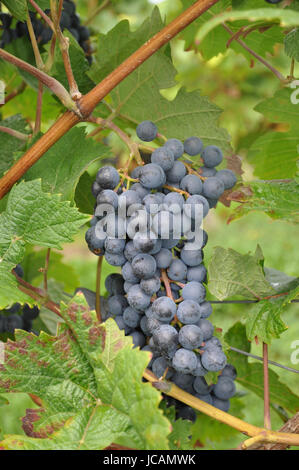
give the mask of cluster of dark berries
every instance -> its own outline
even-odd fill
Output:
[[[88,28],[80,24],[81,22],[80,18],[76,13],[76,7],[75,3],[69,0],[64,0],[60,23],[61,30],[67,29],[74,37],[84,51],[89,62],[91,63],[91,54],[89,42],[90,33]],[[0,13],[0,18],[3,31],[0,40],[0,47],[3,48],[16,39],[25,36],[29,37],[29,34],[26,22],[18,21],[13,29],[12,25],[13,18],[8,14]],[[42,18],[38,18],[38,15],[34,12],[29,12],[35,35],[39,44],[44,45],[50,41],[53,33],[51,29]],[[45,13],[50,15],[50,11],[46,9]]]
[[[103,166],[97,174],[91,191],[96,199],[95,212],[90,227],[86,233],[86,241],[91,251],[98,256],[103,256],[110,265],[121,267],[121,274],[111,274],[106,279],[106,286],[109,296],[107,300],[105,318],[113,317],[120,329],[133,338],[134,346],[152,352],[152,358],[148,366],[158,378],[165,377],[192,394],[224,411],[229,409],[229,398],[235,394],[235,370],[227,361],[220,342],[214,334],[214,327],[208,319],[212,312],[212,306],[206,299],[207,272],[203,262],[203,249],[208,239],[207,233],[202,229],[202,223],[211,208],[216,206],[218,200],[226,189],[231,189],[237,181],[233,172],[227,169],[217,171],[215,167],[223,161],[223,155],[219,148],[212,145],[204,147],[202,140],[197,137],[190,137],[183,143],[174,137],[151,153],[151,163],[136,167],[129,177],[125,172],[121,174],[112,166]],[[147,143],[157,138],[157,129],[154,123],[145,120],[137,128],[137,136]],[[220,373],[217,384],[209,386],[204,377],[209,372]],[[200,156],[204,164],[197,170],[192,169],[190,157]],[[189,164],[180,159],[184,154],[189,155]]]
[[[0,334],[8,333],[13,334],[16,329],[22,329],[29,332],[32,332],[32,325],[34,320],[38,317],[39,313],[39,308],[36,306],[30,307],[27,303],[23,307],[18,303],[16,303],[11,307],[5,310],[5,314],[0,314]],[[18,264],[14,269],[15,273],[20,277],[23,277],[24,273],[22,267]]]

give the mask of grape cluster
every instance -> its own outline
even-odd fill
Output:
[[[23,307],[18,303],[16,303],[11,307],[5,310],[5,314],[0,314],[0,334],[8,333],[13,334],[16,329],[22,329],[31,333],[33,321],[37,318],[39,314],[39,310],[37,306],[30,307],[27,303]],[[24,273],[22,267],[18,264],[14,269],[15,272],[19,277],[23,277]]]
[[[69,0],[64,0],[63,4],[63,8],[60,21],[60,26],[62,30],[67,29],[74,37],[86,54],[87,60],[91,63],[90,47],[89,42],[90,33],[88,28],[80,24],[81,22],[80,18],[76,13],[76,7],[75,3]],[[26,22],[18,21],[13,29],[12,25],[13,18],[8,14],[0,12],[0,18],[2,25],[3,32],[0,41],[0,47],[3,48],[16,39],[25,36],[29,37],[29,34]],[[42,18],[38,18],[38,15],[34,12],[29,11],[30,16],[35,35],[39,44],[44,45],[48,43],[51,39],[53,34],[51,29]],[[50,15],[50,10],[46,10],[45,13]]]
[[[108,276],[105,282],[108,295],[105,318],[113,317],[119,328],[132,337],[134,346],[152,352],[152,358],[148,366],[158,378],[165,377],[193,395],[225,411],[229,410],[229,398],[235,394],[235,369],[228,363],[219,340],[214,334],[214,327],[208,319],[212,312],[212,306],[206,299],[207,272],[203,262],[203,249],[209,237],[201,227],[202,222],[226,189],[230,189],[237,183],[234,173],[229,169],[215,170],[223,159],[222,150],[212,145],[205,147],[199,137],[190,137],[183,142],[174,138],[167,140],[164,145],[152,151],[150,163],[134,168],[129,178],[126,173],[120,174],[113,166],[104,166],[98,172],[91,191],[96,199],[95,213],[85,237],[89,248],[96,255],[103,256],[110,265],[121,267],[121,274],[115,273]],[[146,143],[156,139],[158,130],[153,122],[145,121],[137,126],[137,136]],[[204,164],[197,170],[180,160],[184,153],[190,156],[200,156]],[[207,372],[221,372],[216,385],[209,386],[204,377]],[[191,416],[193,411],[179,409],[178,414]]]

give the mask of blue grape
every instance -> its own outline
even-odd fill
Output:
[[[146,254],[137,254],[133,259],[132,264],[132,268],[135,275],[140,279],[148,279],[154,276],[156,269],[157,268],[155,259],[150,255]]]
[[[205,302],[207,301],[200,303],[200,307],[201,319],[205,319],[209,317],[212,313],[212,306],[210,302]]]
[[[188,406],[181,406],[178,410],[176,416],[177,419],[181,419],[188,420],[194,423],[196,421],[197,417],[196,413],[193,408],[192,408]]]
[[[182,156],[184,152],[184,147],[183,143],[179,140],[175,138],[172,138],[165,142],[164,146],[172,151],[176,160]]]
[[[195,396],[206,403],[210,405],[213,405],[213,399],[211,394],[206,394],[204,395],[195,393],[197,394]]]
[[[188,174],[181,180],[180,184],[180,188],[185,191],[187,191],[190,195],[201,194],[203,186],[201,181],[199,177],[193,174]]]
[[[159,329],[162,324],[161,322],[152,316],[146,318],[146,327],[151,335],[153,335],[155,330]]]
[[[112,296],[108,298],[108,308],[109,312],[113,314],[115,316],[124,314],[123,313],[123,312],[128,305],[128,303],[125,297],[121,295],[117,294]]]
[[[141,318],[138,312],[133,308],[129,306],[129,307],[126,308],[123,313],[123,319],[126,325],[127,325],[132,328],[135,328],[139,326]]]
[[[5,330],[9,333],[13,334],[15,331],[15,329],[22,329],[23,327],[23,320],[21,316],[16,314],[13,314],[6,317],[5,318]]]
[[[148,142],[152,141],[156,138],[158,131],[157,127],[156,126],[153,122],[147,120],[142,122],[137,126],[136,130],[137,136],[138,136],[140,140]]]
[[[214,395],[218,398],[222,400],[226,400],[234,396],[236,391],[235,383],[234,382],[230,377],[224,376],[221,375],[218,379],[218,383],[214,385],[213,390]]]
[[[217,172],[217,178],[221,179],[223,181],[225,190],[230,189],[232,189],[235,184],[236,184],[237,180],[236,176],[235,175],[232,170],[227,169],[223,169]]]
[[[214,349],[210,348],[205,350],[201,356],[201,360],[203,367],[209,371],[213,372],[217,372],[221,370],[225,367],[227,360],[225,355],[222,350],[216,347]]]
[[[169,365],[166,359],[162,356],[160,356],[153,361],[152,366],[152,370],[155,375],[159,378],[163,376],[167,368],[168,369],[169,369]],[[172,370],[168,370],[165,378],[168,380],[172,378],[173,372]]]
[[[131,263],[133,259],[136,255],[140,253],[135,247],[133,243],[133,241],[128,241],[130,242],[127,242],[124,250],[124,254],[127,260]]]
[[[107,251],[105,254],[105,259],[107,262],[109,264],[113,266],[123,266],[127,261],[123,253],[117,254],[113,254]]]
[[[212,405],[217,408],[225,412],[228,412],[230,408],[230,401],[228,400],[222,400],[214,396],[212,396]]]
[[[197,363],[197,358],[196,354],[192,351],[182,348],[178,349],[174,355],[172,362],[172,366],[176,371],[188,374],[192,374],[192,372],[196,369]]]
[[[134,191],[136,191],[139,196],[141,199],[141,200],[147,195],[150,193],[150,190],[142,186],[141,183],[137,182],[131,186],[131,190]]]
[[[150,305],[151,297],[145,294],[144,292],[138,284],[134,284],[129,290],[127,295],[127,299],[130,306],[137,310],[142,311],[143,311]]]
[[[212,145],[205,147],[201,155],[204,162],[204,165],[209,168],[212,168],[219,165],[222,161],[223,159],[223,155],[221,150],[219,147]]]
[[[185,203],[184,207],[184,211],[187,216],[192,218],[193,219],[199,218],[202,214],[202,217],[206,217],[208,213],[210,208],[208,202],[204,196],[200,195],[191,195],[193,196],[188,197]]]
[[[191,156],[195,156],[199,154],[203,151],[203,143],[201,139],[197,137],[191,137],[187,139],[186,139],[184,143],[184,152]]]
[[[122,254],[124,250],[125,246],[125,240],[123,239],[113,238],[107,237],[104,244],[105,248],[109,253],[116,254]]]
[[[146,337],[150,336],[151,334],[147,326],[147,322],[148,318],[144,315],[140,317],[140,328]]]
[[[23,307],[23,315],[24,319],[29,320],[34,320],[38,317],[39,313],[40,312],[38,307],[36,306],[31,307],[27,304],[26,303]]]
[[[204,319],[200,319],[197,323],[197,324],[201,329],[203,333],[203,341],[207,341],[212,338],[214,332],[214,328],[212,324],[209,320]],[[200,310],[200,305],[199,307],[199,312]]]
[[[211,177],[206,179],[203,184],[203,195],[208,198],[211,199],[219,199],[219,197],[223,194],[224,190],[224,184],[222,180],[217,178],[217,176],[213,177]]]
[[[113,190],[109,189],[105,189],[100,192],[97,197],[97,205],[106,204],[113,206],[116,210],[118,206],[118,197],[116,193]]]
[[[178,259],[173,259],[167,271],[168,275],[171,280],[178,281],[182,281],[186,278],[187,272],[187,268],[186,264],[182,261]]]
[[[135,285],[139,283],[139,279],[138,282],[134,282],[134,283],[126,281],[124,283],[124,289],[125,293],[128,293],[129,289],[134,285]]]
[[[192,300],[183,300],[179,305],[177,311],[177,316],[180,322],[184,324],[193,324],[197,323],[197,325],[201,328],[199,324],[196,322],[199,322],[200,318],[200,308],[198,303]]]
[[[133,270],[132,264],[128,261],[122,266],[122,275],[125,281],[135,284],[139,282],[139,279],[135,274]]]
[[[164,185],[166,181],[166,177],[164,171],[160,166],[153,163],[149,163],[151,164],[144,165],[141,169],[139,173],[139,176],[140,182],[145,188],[152,189],[156,189]]]
[[[187,243],[181,251],[180,256],[182,261],[189,267],[193,267],[199,265],[203,260],[202,254],[202,250],[200,249],[190,249],[190,244]]]
[[[166,269],[170,266],[172,259],[172,255],[171,251],[165,248],[161,248],[161,250],[155,256],[157,267],[157,268],[162,269]]]
[[[176,305],[174,301],[168,297],[161,297],[157,299],[152,303],[152,310],[154,317],[158,320],[162,322],[167,323],[171,322],[175,315],[177,310]]]
[[[146,279],[142,279],[140,283],[140,286],[144,292],[148,295],[152,296],[153,295],[160,289],[161,283],[160,278],[158,277],[154,277],[152,278]]]
[[[182,209],[185,201],[184,197],[180,194],[175,192],[171,192],[166,195],[164,199],[163,204],[167,206],[169,210],[172,210],[172,212],[181,212]]]
[[[184,177],[185,176],[187,171],[185,165],[180,161],[175,161],[172,167],[169,171],[166,172],[167,181],[170,183],[180,183],[180,182]]]
[[[164,324],[159,327],[159,328],[154,330],[153,335],[153,340],[155,345],[161,352],[164,356],[164,354],[169,358],[173,357],[177,348],[178,342],[178,334],[176,330],[173,326]]]
[[[189,267],[188,266],[187,273],[187,281],[194,281],[201,282],[205,282],[207,274],[207,271],[204,265],[202,264],[197,265],[199,266]]]
[[[168,171],[169,170],[173,167],[174,161],[174,155],[172,151],[168,148],[164,147],[159,148],[155,149],[151,156],[151,162],[160,166],[161,166],[164,171]]]
[[[205,177],[209,177],[214,176],[217,174],[217,170],[214,168],[209,168],[205,166],[201,167],[200,167],[199,171],[201,176]]]
[[[120,181],[120,177],[117,171],[114,167],[110,166],[104,166],[98,171],[96,176],[96,180],[100,186],[104,189],[113,189],[118,185]]]
[[[134,348],[139,347],[140,349],[144,347],[146,342],[144,335],[140,332],[138,331],[134,331],[129,335],[132,337]]]
[[[200,356],[198,354],[197,359],[198,359],[196,368],[193,372],[193,375],[196,377],[202,377],[204,376],[209,372],[203,367]]]
[[[194,393],[193,385],[194,377],[193,375],[179,372],[175,372],[172,378],[172,382],[174,383],[180,388],[192,394]]]
[[[114,295],[119,294],[123,294],[124,292],[124,282],[123,278],[120,274],[116,273],[112,273],[107,276],[105,280],[105,287],[106,289],[109,293]]]
[[[141,204],[141,202],[142,200],[137,191],[129,190],[127,190],[119,196],[118,201],[119,206],[122,207],[128,208],[129,206],[134,205]]]
[[[180,345],[186,349],[194,350],[193,349],[199,348],[203,341],[203,335],[200,328],[197,326],[193,324],[189,324],[182,327],[179,332],[179,341]]]
[[[235,367],[231,364],[227,364],[222,371],[221,376],[229,377],[234,380],[235,380],[237,376],[237,372]]]
[[[125,334],[126,335],[130,334],[132,330],[132,328],[131,328],[127,325],[125,323],[122,315],[119,315],[114,318],[114,319],[117,325],[120,330],[124,330]]]
[[[208,385],[204,377],[199,377],[196,377],[193,383],[194,390],[199,394],[202,395],[206,395],[210,393],[212,387]]]
[[[133,240],[133,244],[136,250],[141,254],[140,252],[144,253],[148,253],[152,251],[155,247],[157,239],[154,233],[152,232],[137,232],[134,236]]]
[[[190,281],[192,282],[189,282],[183,287],[182,292],[182,296],[184,300],[193,300],[199,303],[201,303],[205,298],[206,294],[206,290],[203,285],[198,282],[194,281]]]

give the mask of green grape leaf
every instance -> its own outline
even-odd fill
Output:
[[[236,11],[238,10],[226,11],[219,14],[203,24],[196,35],[196,41],[200,42],[216,27],[226,21],[231,22],[241,20],[246,20],[250,17],[251,22],[255,22],[259,21],[279,23],[283,27],[297,26],[299,22],[299,15],[296,11],[278,8],[273,9],[265,8],[258,8],[260,9],[244,10]]]
[[[41,178],[43,190],[53,193],[61,193],[64,199],[73,201],[76,187],[81,176],[92,163],[108,157],[111,154],[109,148],[91,139],[87,139],[85,128],[80,127],[72,129],[66,134],[52,147],[43,156],[32,168],[27,171],[25,176],[27,181]],[[91,194],[89,189],[88,195]]]
[[[4,132],[0,132],[0,146],[1,150],[0,169],[0,177],[11,167],[15,160],[15,156],[17,151],[23,148],[25,144],[22,140],[16,138]],[[25,134],[28,133],[27,128],[27,123],[25,119],[23,119],[21,115],[15,115],[0,121],[0,126],[6,127],[20,132]]]
[[[243,255],[232,249],[225,249],[221,247],[215,247],[212,258],[208,266],[209,282],[209,290],[214,296],[220,300],[226,299],[236,295],[244,297],[248,299],[259,299],[263,297],[276,294],[275,291],[265,278],[263,267],[261,261],[260,253],[257,249],[255,255],[248,254]]]
[[[255,305],[246,318],[246,330],[247,338],[251,341],[257,337],[259,341],[270,344],[273,338],[279,338],[282,333],[288,329],[288,328],[282,320],[281,315],[289,305],[291,301],[299,295],[299,289],[297,286],[297,289],[293,290],[286,296],[262,301]]]
[[[254,165],[254,173],[258,176],[265,179],[277,179],[293,177],[296,171],[296,162],[298,159],[298,121],[299,115],[298,106],[296,106],[298,93],[296,89],[288,88],[283,88],[275,93],[273,97],[263,101],[256,106],[255,110],[263,114],[269,121],[277,123],[286,123],[289,127],[283,132],[276,132],[270,131],[261,136],[251,145],[248,158],[250,162]],[[268,164],[270,159],[271,165]]]
[[[285,37],[284,41],[285,53],[291,58],[297,60],[295,61],[299,61],[299,28],[295,28],[289,32]]]
[[[211,442],[213,446],[217,443],[221,444],[222,450],[225,446],[224,442],[239,434],[238,431],[233,428],[210,417],[202,413],[197,413],[197,421],[191,426],[192,436],[192,440],[193,446],[208,448]],[[230,406],[229,413],[232,415],[241,419],[244,418],[243,410],[245,406],[240,399],[235,397],[230,400]]]
[[[84,172],[81,177],[76,187],[75,196],[75,201],[76,205],[80,211],[84,213],[93,214],[94,210],[94,201],[91,195],[91,188],[94,181],[94,178],[91,177],[88,172]]]
[[[60,249],[62,243],[71,242],[73,236],[89,217],[79,213],[76,208],[70,207],[70,203],[61,201],[60,196],[47,194],[42,191],[40,180],[28,182],[22,182],[11,189],[5,212],[0,214],[0,273],[0,309],[16,301],[23,303],[27,302],[32,304],[32,300],[18,289],[16,280],[11,271],[24,257],[26,244],[36,245]]]
[[[163,411],[166,418],[170,421],[172,430],[168,437],[170,450],[193,450],[190,439],[191,433],[191,422],[187,420],[181,419],[176,419],[176,410],[174,406],[166,406],[166,402],[162,400],[160,407]]]
[[[119,84],[110,94],[111,104],[114,109],[114,113],[125,122],[129,121],[136,125],[143,120],[152,120],[158,127],[160,132],[169,138],[175,137],[183,140],[193,135],[197,135],[201,137],[206,145],[215,144],[222,148],[226,152],[231,152],[230,139],[225,129],[218,128],[218,122],[221,112],[220,108],[213,104],[198,91],[188,93],[182,88],[171,102],[164,98],[160,91],[177,85],[174,78],[177,73],[168,56],[163,51],[159,51]],[[117,26],[104,37],[100,37],[101,45],[101,50],[113,51],[113,59],[104,54],[100,60],[101,68],[94,64],[89,74],[96,83],[103,78],[102,72],[103,68],[106,74],[110,68],[112,63],[115,68],[128,55],[127,46],[130,51],[133,44],[136,49],[135,39],[143,43],[149,39],[157,24],[161,24],[160,18],[155,8],[150,24],[147,20],[136,32],[130,32],[127,23]]]
[[[9,403],[9,401],[4,397],[0,395],[0,407],[5,406],[3,405],[8,405]]]
[[[58,282],[62,283],[64,289],[72,293],[79,284],[79,279],[73,267],[64,263],[63,260],[63,255],[52,250],[50,254],[50,261],[47,273],[48,279],[54,279]],[[25,258],[22,262],[22,266],[24,270],[24,278],[30,283],[38,286],[43,280],[43,276],[42,269],[44,269],[47,250],[31,251],[27,250]]]
[[[299,184],[295,181],[288,182],[256,182],[250,183],[250,187],[239,188],[228,197],[232,200],[235,200],[243,204],[235,209],[234,213],[230,216],[229,221],[232,221],[253,211],[260,211],[264,212],[272,218],[277,219],[285,220],[292,223],[298,223]]]
[[[170,424],[158,407],[161,396],[150,384],[142,382],[142,373],[148,362],[148,353],[132,348],[132,340],[124,336],[112,318],[102,325],[98,323],[95,312],[89,310],[81,292],[67,304],[62,304],[61,312],[66,324],[60,325],[57,337],[50,336],[43,332],[37,337],[19,330],[16,334],[16,341],[5,343],[5,361],[1,368],[0,391],[33,393],[40,397],[44,406],[33,415],[27,414],[25,429],[29,435],[7,436],[0,444],[3,449],[46,450],[57,449],[79,450],[100,450],[114,443],[135,449],[169,449],[167,436],[170,432]],[[45,422],[52,424],[46,429]]]
[[[2,0],[3,3],[7,8],[13,16],[19,20],[24,20],[26,19],[27,9],[27,1],[25,0]]]
[[[249,362],[247,357],[231,350],[228,354],[228,361],[236,367],[238,375],[237,376],[237,382],[247,389],[253,392],[263,400],[264,398],[263,371],[263,363]],[[294,415],[299,409],[299,397],[290,390],[288,386],[281,382],[279,376],[269,367],[269,379],[270,401],[275,411],[277,411],[274,405],[282,407]],[[244,325],[238,322],[226,333],[225,338],[229,345],[247,352],[250,352],[250,343],[247,339],[246,334],[246,329]]]

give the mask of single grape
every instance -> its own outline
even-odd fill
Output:
[[[210,302],[205,301],[205,302],[200,303],[200,307],[201,319],[205,319],[209,317],[212,313],[212,304],[211,306]]]
[[[175,315],[177,310],[176,305],[174,301],[168,297],[162,296],[164,297],[157,298],[152,304],[152,311],[155,318],[160,321],[164,323],[168,323],[171,322]]]
[[[133,331],[130,336],[132,337],[132,341],[133,341],[134,348],[139,347],[140,349],[144,347],[146,341],[144,336],[141,332],[137,331]]]
[[[166,177],[164,171],[160,166],[153,163],[149,163],[151,164],[144,165],[141,169],[139,173],[139,176],[140,182],[145,188],[152,189],[156,189],[164,185],[166,181]]]
[[[195,396],[201,400],[208,404],[213,405],[213,399],[211,395],[212,394],[208,394],[202,395],[204,394],[197,394],[197,392]]]
[[[174,355],[172,362],[172,365],[175,370],[186,374],[192,374],[192,372],[196,369],[197,363],[197,358],[196,354],[192,351],[188,350],[184,348],[180,348],[182,349],[178,349]]]
[[[180,188],[185,191],[187,191],[190,195],[201,194],[203,185],[201,179],[197,176],[193,174],[188,174],[181,180],[180,184]]]
[[[146,195],[150,194],[150,190],[142,186],[141,183],[137,182],[132,185],[131,188],[132,191],[136,191],[139,196],[141,199],[142,200]]]
[[[172,151],[174,155],[174,158],[177,159],[181,157],[183,155],[184,151],[184,147],[183,143],[179,140],[175,138],[170,138],[164,145],[164,146]]]
[[[201,328],[203,335],[203,341],[207,341],[212,338],[214,331],[214,327],[210,321],[205,319],[200,319],[197,323],[197,325]],[[199,312],[200,310],[200,305],[199,307]]]
[[[200,319],[200,308],[198,303],[192,300],[183,300],[179,305],[177,311],[177,316],[180,322],[184,324],[193,324],[197,323],[197,325],[201,328],[199,324],[198,323]]]
[[[224,185],[223,181],[216,176],[215,177],[211,177],[206,179],[203,184],[203,195],[208,198],[211,199],[219,199],[219,197],[223,194],[224,190]]]
[[[141,253],[135,256],[132,261],[132,268],[135,275],[140,279],[148,279],[154,276],[156,269],[157,268],[155,259],[150,255]]]
[[[145,293],[138,284],[134,284],[129,290],[127,295],[127,299],[130,306],[137,310],[142,311],[143,311],[150,305],[151,297],[146,294]]]
[[[227,364],[222,371],[221,376],[229,377],[234,380],[235,380],[237,376],[237,372],[235,367],[231,364]]]
[[[225,190],[230,189],[232,189],[235,184],[236,184],[237,180],[236,176],[235,175],[232,170],[226,169],[222,169],[217,172],[217,178],[221,179],[223,181]]]
[[[114,167],[110,166],[104,166],[98,171],[96,176],[96,180],[100,186],[104,189],[113,189],[118,185],[120,181],[120,177],[117,171]]]
[[[180,345],[186,349],[194,350],[193,349],[199,348],[203,341],[203,335],[200,328],[197,326],[193,324],[189,324],[182,327],[179,332],[179,341]]]
[[[170,235],[168,239],[163,239],[162,242],[162,248],[169,249],[170,249],[174,248],[178,244],[180,240],[178,239],[173,238]]]
[[[201,303],[205,298],[206,294],[206,290],[202,284],[198,282],[194,281],[190,281],[192,282],[189,282],[183,287],[182,292],[182,296],[184,300],[193,300],[196,302]]]
[[[174,383],[180,388],[188,392],[189,393],[194,394],[193,384],[194,378],[194,376],[190,374],[187,374],[179,372],[175,372],[172,378],[172,382]]]
[[[196,377],[201,377],[205,376],[208,372],[203,366],[201,360],[201,358],[198,354],[197,359],[198,359],[196,368],[193,372],[193,375]]]
[[[156,261],[157,267],[157,268],[162,269],[166,269],[170,266],[172,259],[172,255],[171,251],[165,248],[161,248],[161,250],[154,256]]]
[[[140,140],[148,142],[152,141],[156,138],[158,131],[157,127],[156,126],[153,122],[149,121],[143,121],[137,126],[136,130],[137,136],[138,136]]]
[[[186,264],[182,261],[178,259],[173,259],[167,271],[168,275],[168,277],[172,280],[177,281],[181,281],[181,282],[185,280],[187,273],[187,268]]]
[[[185,176],[187,171],[185,165],[180,161],[175,161],[171,169],[168,171],[166,173],[167,180],[170,184],[175,183],[180,183],[180,182],[184,177]]]
[[[139,279],[135,274],[133,270],[132,264],[130,262],[126,262],[122,267],[122,275],[125,281],[135,284],[139,282]]]
[[[188,243],[186,243],[180,254],[181,259],[185,264],[186,266],[191,267],[197,266],[202,263],[203,259],[203,254],[201,249],[195,249],[195,250],[191,248],[192,244]]]
[[[112,273],[107,276],[105,280],[105,287],[108,292],[112,295],[120,294],[124,294],[124,282],[123,278],[120,274],[116,273]]]
[[[169,358],[173,357],[177,348],[178,342],[178,334],[176,330],[173,326],[164,324],[157,329],[153,332],[153,339],[156,346],[161,352],[164,356],[164,354]]]
[[[162,147],[155,149],[151,156],[151,162],[160,166],[164,171],[168,171],[169,170],[173,167],[174,163],[174,155],[172,151],[169,148],[165,147]]]
[[[123,208],[127,208],[134,204],[134,205],[141,204],[141,198],[138,193],[137,191],[134,191],[130,189],[131,190],[127,190],[119,196],[118,201],[119,206]]]
[[[212,396],[212,405],[217,408],[225,412],[228,412],[230,408],[230,401],[228,400],[222,400],[214,396]]]
[[[123,253],[118,254],[114,254],[110,253],[107,251],[105,254],[105,259],[107,262],[109,264],[113,266],[123,266],[126,262],[127,261]]]
[[[188,155],[193,156],[200,154],[203,150],[203,143],[201,139],[197,137],[191,137],[187,139],[186,139],[184,143],[184,150]]]
[[[184,207],[184,211],[187,217],[194,219],[200,220],[208,214],[210,208],[208,202],[204,196],[200,195],[193,195],[189,197],[188,197],[185,203]]]
[[[160,356],[153,361],[152,366],[152,370],[156,377],[161,378],[167,370],[167,372],[165,378],[168,380],[170,380],[173,374],[173,370],[169,370],[169,365],[166,359],[162,356]]]
[[[5,318],[5,328],[7,332],[13,334],[16,328],[17,329],[22,329],[23,327],[23,320],[21,316],[16,314],[14,314]]]
[[[209,348],[204,351],[201,357],[201,360],[203,367],[209,371],[213,372],[217,372],[221,370],[225,367],[227,360],[225,355],[222,350],[218,349],[220,348],[214,347],[216,348]]]
[[[132,262],[133,258],[138,254],[140,253],[135,247],[133,243],[133,241],[128,241],[130,242],[127,242],[124,250],[124,254],[126,258],[129,262]]]
[[[124,330],[125,334],[126,335],[130,334],[132,330],[132,328],[131,328],[125,323],[122,315],[119,315],[114,318],[114,319],[117,325],[120,330]]]
[[[123,312],[123,319],[126,325],[127,325],[132,328],[137,328],[140,324],[141,317],[139,313],[136,310],[129,306]]]
[[[115,209],[117,209],[118,205],[118,197],[116,193],[112,190],[111,189],[107,189],[99,192],[97,196],[97,205],[110,205]]]
[[[104,244],[105,248],[106,251],[113,254],[122,254],[124,250],[125,246],[126,243],[124,239],[113,238],[107,237]]]
[[[39,314],[40,310],[39,310],[38,306],[35,306],[31,307],[27,304],[26,303],[23,307],[23,317],[27,320],[33,320],[37,318]]]
[[[215,176],[217,174],[217,170],[214,168],[209,168],[205,166],[199,168],[199,172],[202,177],[208,177]]]
[[[134,247],[140,254],[140,252],[144,253],[148,253],[152,251],[155,247],[157,239],[155,233],[151,232],[138,232],[134,235],[133,242]]]
[[[163,203],[168,209],[169,210],[174,213],[180,213],[183,208],[185,200],[183,196],[181,194],[174,192],[169,192],[165,197]]]
[[[187,281],[196,281],[201,283],[206,281],[207,271],[204,265],[202,264],[197,265],[199,266],[189,267],[188,266],[187,273]]]
[[[202,153],[202,158],[204,162],[204,165],[209,168],[212,168],[220,164],[223,159],[223,155],[221,149],[216,146],[212,145],[210,146],[205,147]]]
[[[226,400],[234,396],[236,391],[235,383],[234,382],[230,377],[224,376],[220,375],[222,376],[219,376],[217,384],[214,385],[213,390],[214,395],[218,398],[222,400]]]
[[[108,308],[109,312],[113,314],[113,316],[122,315],[124,311],[128,305],[127,299],[123,296],[118,294],[112,296],[108,298]]]
[[[159,290],[161,286],[161,282],[159,277],[152,277],[154,278],[146,279],[142,279],[140,283],[140,286],[142,289],[146,294],[151,296],[155,294]]]
[[[204,377],[199,377],[201,376],[197,377],[196,377],[193,383],[193,386],[196,392],[197,393],[201,395],[206,395],[210,393],[212,387],[208,385]]]
[[[159,329],[162,324],[161,322],[152,316],[146,318],[146,327],[151,335],[153,335],[155,330]]]

